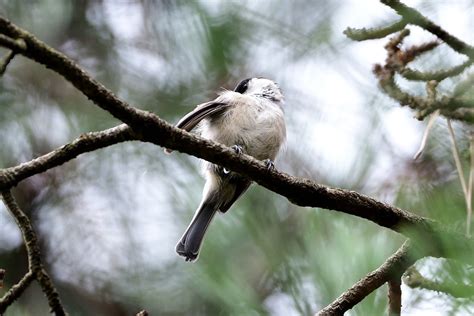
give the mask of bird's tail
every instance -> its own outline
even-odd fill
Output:
[[[181,256],[185,257],[186,261],[195,261],[198,257],[200,248],[205,234],[209,225],[217,210],[217,208],[214,203],[202,203],[196,211],[194,216],[190,224],[183,235],[181,239],[176,246],[176,252]]]

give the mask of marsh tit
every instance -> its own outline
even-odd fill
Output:
[[[282,108],[283,102],[283,96],[277,84],[270,80],[262,78],[250,78],[241,81],[233,91],[223,91],[215,100],[198,105],[194,110],[186,115],[175,126],[190,132],[196,127],[203,137],[231,147],[238,153],[245,153],[265,162],[269,168],[273,168],[273,162],[286,139],[286,130],[284,116]],[[202,195],[201,203],[197,209],[191,222],[176,246],[176,252],[187,261],[196,261],[205,233],[217,210],[224,214],[240,196],[247,190],[251,183],[246,177],[230,171],[222,167],[205,161],[203,167],[206,181]]]

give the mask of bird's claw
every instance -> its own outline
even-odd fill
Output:
[[[269,170],[274,170],[275,168],[274,162],[270,159],[266,159],[263,161],[268,171]]]
[[[243,153],[243,149],[242,146],[238,145],[235,145],[231,146],[231,149],[233,149],[235,153],[239,155]],[[223,168],[224,175],[225,174],[229,174],[230,172],[230,170],[226,168]]]
[[[243,153],[243,149],[242,146],[238,145],[234,145],[230,148],[232,148],[236,154],[241,154]]]

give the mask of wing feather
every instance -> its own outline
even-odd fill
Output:
[[[187,131],[191,131],[201,120],[207,117],[212,115],[216,115],[221,113],[229,107],[228,103],[211,101],[199,105],[192,111],[179,120],[179,121],[176,125],[177,128],[183,129]]]
[[[220,114],[224,111],[230,106],[229,103],[223,102],[213,101],[203,103],[197,106],[194,110],[187,114],[179,120],[175,127],[183,129],[189,132],[205,118],[214,115]],[[173,150],[165,149],[165,153],[171,153]]]

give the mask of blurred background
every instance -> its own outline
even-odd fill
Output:
[[[173,123],[199,103],[212,99],[223,88],[232,89],[244,77],[265,76],[278,82],[286,97],[285,111],[288,128],[288,145],[276,163],[277,169],[324,184],[354,190],[464,230],[465,204],[451,153],[445,122],[439,118],[422,159],[415,162],[412,158],[418,148],[425,124],[414,119],[411,110],[401,107],[380,92],[370,69],[385,59],[384,40],[356,43],[341,34],[345,28],[383,25],[399,18],[388,8],[376,1],[341,0],[337,1],[308,0],[288,1],[152,1],[126,0],[28,1],[0,0],[0,13],[78,62],[89,73],[129,103],[152,112]],[[210,227],[198,263],[190,264],[175,255],[174,248],[199,202],[203,183],[197,158],[178,153],[167,156],[159,146],[132,141],[83,155],[64,165],[22,182],[13,192],[39,232],[45,262],[71,315],[131,315],[144,308],[154,315],[310,315],[325,306],[371,270],[375,269],[401,245],[405,238],[368,221],[332,211],[296,207],[282,197],[255,185],[223,216],[217,216]],[[90,102],[60,76],[22,57],[16,57],[0,81],[0,167],[9,167],[42,155],[84,133],[108,128],[120,123]],[[466,41],[474,44],[474,1],[405,1]],[[473,301],[402,286],[404,315],[473,315]],[[0,209],[0,267],[7,271],[3,293],[25,273],[27,264],[23,243],[17,227],[2,205]],[[49,306],[35,283],[5,315],[47,315]],[[458,63],[464,59],[443,45],[414,63],[420,69],[433,70]],[[387,308],[385,285],[352,310],[349,315],[381,315]],[[450,264],[444,260],[428,258],[416,264],[422,273],[434,279],[453,278],[444,272]],[[455,124],[464,162],[468,160],[465,126]],[[419,43],[434,37],[414,27],[407,43]],[[400,81],[401,85],[414,93],[424,94],[424,85]],[[465,74],[441,83],[440,91],[449,91]],[[458,269],[460,280],[471,271]]]

